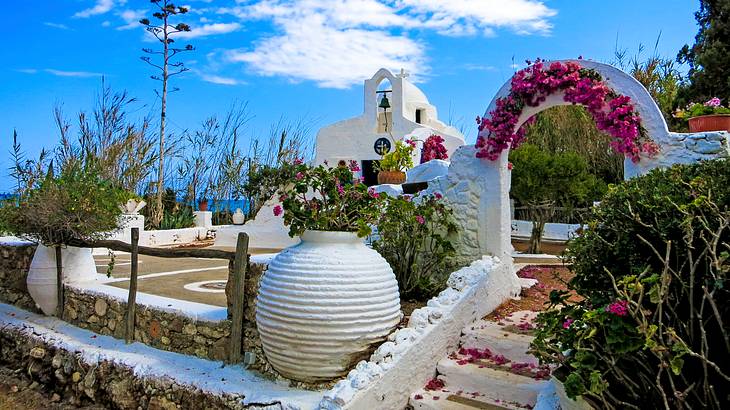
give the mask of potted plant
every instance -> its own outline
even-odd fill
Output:
[[[401,320],[398,285],[391,267],[379,253],[365,245],[363,237],[371,233],[370,227],[382,210],[382,199],[378,193],[369,190],[346,166],[330,168],[319,166],[314,168],[301,164],[296,166],[294,179],[280,198],[281,204],[273,208],[274,215],[283,217],[291,236],[301,235],[301,243],[284,250],[272,260],[262,278],[256,304],[256,323],[267,359],[278,372],[287,378],[308,382],[327,381],[344,375],[359,361],[368,357],[374,344],[382,342]]]
[[[684,110],[680,110],[675,113],[675,117],[688,120],[689,128],[690,132],[726,131],[730,131],[730,108],[723,106],[719,98],[715,97],[702,104],[698,103],[690,103]]]
[[[25,192],[16,201],[5,203],[0,209],[0,227],[13,235],[39,243],[31,263],[27,278],[28,290],[31,296],[45,314],[54,314],[57,310],[57,264],[60,255],[63,283],[79,283],[94,280],[97,274],[91,248],[76,248],[69,245],[106,238],[116,229],[121,213],[119,205],[129,194],[100,177],[98,172],[89,166],[83,166],[78,163],[71,163],[63,168],[57,178],[51,171],[34,186]]]
[[[416,144],[414,140],[400,140],[395,142],[394,150],[384,155],[377,165],[378,173],[378,184],[403,184],[406,180],[406,175],[405,171],[409,168],[413,167],[413,154]]]

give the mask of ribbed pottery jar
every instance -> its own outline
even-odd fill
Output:
[[[284,250],[271,261],[262,279],[257,300],[256,322],[266,357],[277,372],[290,379],[308,382],[327,381],[344,375],[359,361],[368,357],[374,344],[383,341],[401,320],[399,292],[395,275],[386,260],[354,233],[347,232],[305,231],[301,243]]]
[[[57,305],[57,271],[55,249],[39,244],[30,265],[27,277],[27,285],[28,291],[33,300],[46,315],[54,315]],[[62,251],[62,271],[65,284],[75,284],[93,282],[97,276],[96,265],[90,248],[64,247]]]

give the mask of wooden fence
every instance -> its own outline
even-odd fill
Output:
[[[245,301],[244,291],[246,272],[250,255],[248,253],[249,238],[247,233],[238,233],[236,252],[222,250],[189,248],[183,249],[172,249],[145,247],[139,246],[139,228],[131,228],[131,243],[113,240],[86,241],[76,240],[68,242],[69,246],[89,248],[106,248],[117,251],[129,252],[131,256],[131,273],[125,321],[125,342],[130,343],[134,340],[138,269],[138,256],[142,255],[169,258],[179,258],[184,257],[222,259],[233,261],[233,290],[230,296],[233,300],[231,309],[232,321],[228,354],[228,363],[237,363],[241,361],[242,354],[242,338]],[[63,317],[64,296],[62,271],[61,248],[56,246],[56,254],[58,289],[58,298],[57,317]]]

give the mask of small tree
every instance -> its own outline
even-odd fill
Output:
[[[730,2],[723,0],[700,0],[700,11],[695,13],[695,18],[699,26],[699,30],[695,38],[695,42],[693,46],[686,45],[681,49],[677,57],[678,62],[689,64],[688,78],[690,82],[683,96],[686,102],[706,101],[713,97],[718,97],[725,101],[730,100],[730,74],[728,70],[730,62]]]
[[[161,100],[160,115],[159,148],[159,158],[155,200],[150,205],[150,225],[159,227],[163,214],[162,201],[164,182],[165,133],[168,86],[169,78],[189,70],[181,61],[173,62],[173,58],[180,53],[194,50],[193,46],[189,44],[181,48],[173,47],[175,33],[190,32],[190,28],[186,23],[170,24],[171,17],[188,13],[187,7],[176,6],[168,0],[150,0],[156,11],[151,15],[159,21],[154,25],[147,17],[139,21],[162,45],[161,51],[147,48],[141,50],[149,55],[140,58],[145,62],[159,70],[159,75],[151,75],[152,79],[161,81],[161,89],[158,93]],[[152,56],[161,56],[161,61],[153,62]]]
[[[528,253],[541,253],[541,240],[545,224],[555,213],[556,206],[571,207],[582,206],[592,199],[597,199],[605,191],[605,187],[594,176],[590,174],[585,159],[573,152],[566,152],[554,154],[543,151],[531,144],[525,144],[518,149],[510,152],[510,160],[513,168],[512,173],[511,195],[521,204],[528,207],[530,219],[533,224]]]

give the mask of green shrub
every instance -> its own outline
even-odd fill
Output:
[[[566,391],[571,398],[580,395],[598,408],[723,408],[730,400],[730,346],[728,323],[730,304],[727,279],[730,238],[730,162],[719,160],[687,166],[675,166],[630,180],[609,190],[582,235],[570,243],[568,252],[575,275],[569,286],[582,299],[576,303],[569,302],[565,294],[554,292],[551,296],[551,309],[539,316],[539,328],[531,349],[543,361],[562,365]]]
[[[412,199],[409,197],[387,198],[385,211],[377,222],[379,238],[372,245],[389,263],[395,272],[402,298],[424,300],[436,294],[444,288],[451,257],[456,253],[447,235],[456,233],[457,227],[453,219],[452,211],[442,199],[440,195]]]
[[[85,168],[77,164],[65,166],[57,177],[50,172],[32,188],[17,199],[5,203],[0,209],[0,228],[16,236],[40,242],[48,246],[68,244],[71,240],[94,240],[106,238],[109,233],[117,228],[121,211],[119,205],[131,198],[132,194],[116,187],[99,176],[99,172],[92,168]]]
[[[191,207],[187,206],[179,206],[170,211],[166,210],[163,215],[160,225],[160,229],[177,229],[188,228],[194,226],[194,219],[195,217]]]

